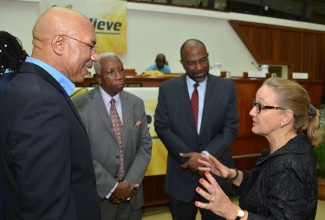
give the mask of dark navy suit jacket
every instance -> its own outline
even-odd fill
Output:
[[[100,219],[100,214],[89,142],[85,129],[77,111],[69,97],[59,83],[43,69],[33,63],[24,63],[18,75],[8,84],[7,88],[0,101],[0,150],[1,170],[3,175],[5,214],[6,219],[54,219],[79,220]]]
[[[198,135],[192,111],[186,80],[186,75],[169,80],[161,84],[159,91],[158,104],[155,113],[155,130],[168,151],[168,155],[166,179],[166,191],[172,198],[183,201],[188,202],[192,199],[195,193],[195,189],[199,184],[199,174],[193,173],[189,170],[183,170],[180,165],[185,163],[187,159],[179,157],[179,153],[200,152],[206,150],[218,159],[225,165],[230,167],[234,167],[231,153],[229,147],[236,137],[239,124],[235,85],[231,80],[214,76],[209,74],[208,77],[200,133]],[[230,190],[230,185],[226,180],[219,178],[217,180],[224,190]]]

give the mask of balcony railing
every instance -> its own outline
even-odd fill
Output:
[[[248,14],[278,18],[291,20],[302,21],[319,24],[325,25],[325,0],[128,0],[129,2],[133,2],[168,5],[172,6],[191,7],[212,10],[232,12]]]

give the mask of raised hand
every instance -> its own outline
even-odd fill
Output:
[[[218,176],[225,178],[229,178],[231,173],[231,170],[227,167],[225,166],[217,160],[214,156],[210,155],[208,156],[204,154],[202,154],[202,157],[197,161],[201,164],[200,165],[198,169],[201,171],[208,171]]]

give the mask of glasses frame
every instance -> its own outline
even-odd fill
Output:
[[[92,45],[88,43],[82,41],[67,35],[61,35],[68,38],[69,38],[78,42],[86,45],[90,47],[91,50],[95,53],[96,53],[96,51],[98,47],[99,46],[93,45]]]
[[[263,105],[257,102],[256,101],[254,98],[252,103],[254,108],[255,106],[257,114],[260,114],[261,110],[265,109],[278,110],[288,110],[286,109],[281,107],[271,106]]]
[[[198,60],[194,61],[185,61],[183,62],[185,66],[189,67],[190,68],[194,68],[197,64],[198,62],[200,65],[204,65],[208,63],[209,61],[208,56],[206,56]]]

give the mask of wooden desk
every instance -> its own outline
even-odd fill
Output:
[[[172,78],[181,76],[183,74],[167,74],[163,76],[140,76],[142,75],[136,76],[125,76],[125,87],[159,87],[160,83]],[[92,77],[86,77],[83,83],[78,83],[77,82],[76,87],[93,87],[97,85],[98,84],[96,80]]]

